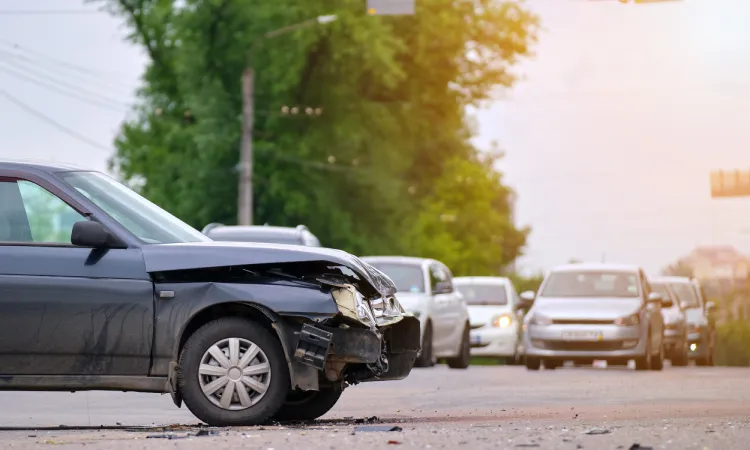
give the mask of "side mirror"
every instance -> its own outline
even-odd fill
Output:
[[[434,288],[434,293],[437,294],[448,294],[453,292],[452,286],[450,282],[446,281],[441,281],[437,283],[436,284]]]
[[[520,294],[520,302],[519,307],[527,309],[531,307],[534,302],[536,295],[534,291],[525,291]]]
[[[716,305],[715,302],[711,301],[707,301],[705,307],[706,305],[706,311],[708,312],[712,312],[716,309]]]
[[[85,220],[86,221],[79,221],[74,223],[71,235],[71,242],[74,246],[97,248],[114,248],[123,246],[103,225],[97,222]]]
[[[651,292],[648,296],[647,302],[653,304],[662,304],[663,302],[663,298],[661,294],[657,292]]]
[[[667,297],[662,299],[661,306],[664,308],[671,308],[674,306],[674,302],[671,297]]]

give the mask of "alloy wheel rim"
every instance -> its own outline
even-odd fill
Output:
[[[220,408],[227,410],[242,410],[252,407],[262,399],[269,388],[271,380],[271,370],[270,363],[266,355],[258,345],[246,339],[233,337],[221,340],[210,346],[201,359],[197,374],[200,387],[207,399]]]

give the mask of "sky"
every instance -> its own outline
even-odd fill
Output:
[[[739,0],[687,0],[650,4],[626,4],[602,0],[528,0],[528,7],[539,14],[544,28],[534,55],[515,68],[522,80],[509,90],[501,91],[476,114],[477,144],[483,147],[496,140],[507,154],[498,167],[518,194],[517,223],[532,226],[528,247],[518,266],[527,271],[545,270],[571,259],[634,263],[653,273],[700,245],[730,244],[750,253],[750,199],[710,199],[709,174],[714,169],[750,168],[750,124],[750,2]],[[0,157],[64,161],[104,171],[113,150],[112,143],[133,99],[146,59],[142,51],[125,41],[126,30],[120,21],[79,0],[0,0]],[[89,9],[93,14],[14,14],[10,11]],[[71,83],[68,97],[56,86],[60,82]],[[82,99],[81,85],[88,91]]]

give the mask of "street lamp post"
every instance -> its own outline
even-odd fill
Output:
[[[238,190],[238,225],[252,225],[253,221],[253,137],[254,115],[254,79],[255,75],[252,63],[252,51],[255,46],[255,43],[249,52],[246,69],[242,73],[243,117],[242,134],[240,152]],[[337,17],[333,15],[324,15],[302,22],[275,30],[262,35],[261,41],[283,35],[301,28],[317,24],[325,24],[335,21]]]

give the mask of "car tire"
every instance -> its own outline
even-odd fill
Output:
[[[527,369],[528,370],[537,371],[541,368],[541,362],[540,358],[528,357],[529,356],[525,357],[525,365]]]
[[[201,327],[189,337],[180,354],[178,376],[178,388],[188,409],[199,419],[211,426],[249,426],[262,424],[279,411],[286,399],[290,384],[290,377],[286,359],[279,339],[257,322],[237,317],[227,317],[212,321]],[[225,393],[232,393],[227,405],[223,400]],[[252,375],[243,375],[249,370],[254,371]],[[245,361],[246,356],[253,359]]]
[[[706,367],[713,366],[714,364],[714,347],[711,343],[710,346],[708,350],[708,354],[706,356],[696,359],[696,364],[697,366]]]
[[[414,367],[424,368],[427,367],[431,367],[435,365],[435,360],[433,354],[433,336],[432,325],[429,320],[426,324],[422,342],[422,349],[417,358],[414,364]]]
[[[281,422],[301,422],[312,421],[326,414],[333,408],[340,398],[343,392],[342,386],[338,384],[334,386],[322,388],[317,391],[292,391],[288,393],[286,400],[277,413],[272,416],[271,420]]]
[[[649,334],[646,343],[646,347],[644,355],[641,356],[635,359],[635,371],[643,371],[650,370],[652,360],[650,352],[651,352],[651,338]]]
[[[661,342],[659,351],[656,355],[652,355],[651,358],[650,370],[659,371],[663,370],[665,358],[665,354],[664,345],[663,341]]]
[[[689,359],[689,347],[687,342],[687,338],[685,338],[682,345],[681,349],[677,350],[674,356],[671,360],[672,366],[679,367],[684,367],[688,365]]]
[[[471,360],[471,348],[469,327],[465,325],[463,333],[458,356],[454,358],[447,358],[446,362],[450,369],[465,369],[469,367]]]

